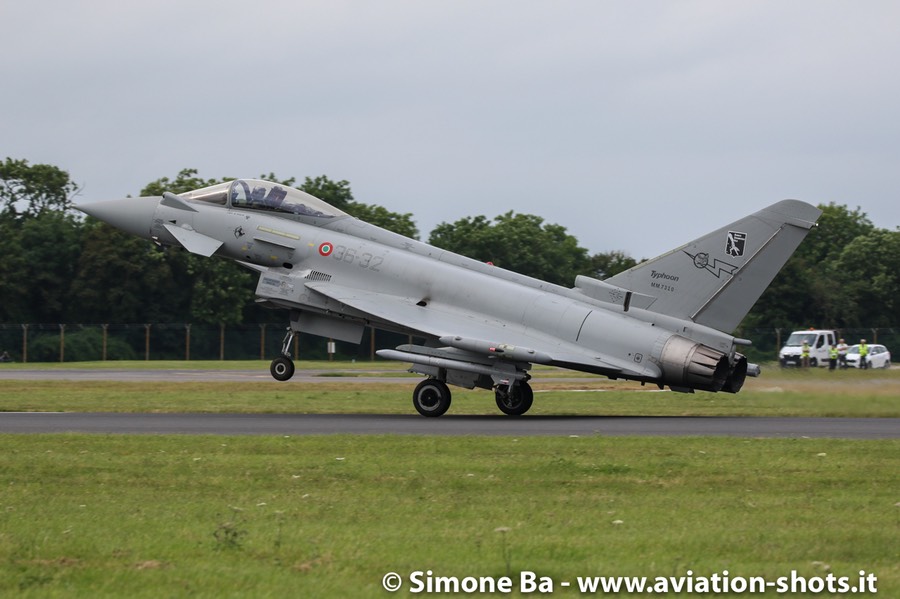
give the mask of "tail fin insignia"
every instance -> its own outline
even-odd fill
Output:
[[[683,252],[692,259],[693,263],[696,268],[706,270],[711,273],[717,278],[721,278],[722,273],[729,275],[733,275],[738,268],[736,265],[730,264],[715,258],[710,262],[709,254],[705,253],[698,253],[692,256],[688,251]]]
[[[733,231],[729,231],[726,238],[726,252],[729,256],[738,257],[743,256],[747,238],[747,233]]]
[[[807,203],[795,200],[783,200],[767,207],[660,256],[637,265],[604,281],[606,287],[619,288],[647,296],[646,309],[678,318],[686,319],[726,332],[734,330],[813,226],[821,214],[821,210]]]

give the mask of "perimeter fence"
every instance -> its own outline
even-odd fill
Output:
[[[66,362],[132,360],[268,360],[280,355],[287,327],[282,323],[271,323],[240,325],[204,325],[184,323],[153,323],[149,324],[0,324],[0,355],[6,354],[13,362]],[[338,342],[307,334],[296,334],[290,351],[295,359],[316,360],[372,360],[377,349],[392,347],[409,342],[409,336],[377,330],[366,327],[361,344]]]
[[[64,362],[130,360],[268,360],[280,355],[286,328],[284,324],[205,325],[185,323],[154,323],[150,324],[0,324],[0,353],[15,362]],[[411,342],[409,336],[366,327],[361,344],[335,342],[308,334],[296,334],[291,352],[295,359],[312,360],[375,360],[375,351]],[[752,362],[776,361],[778,351],[793,329],[758,328],[737,330],[734,335],[752,340],[753,346],[741,349]],[[870,343],[883,344],[898,356],[895,361],[900,362],[900,326],[848,328],[837,330],[851,346],[864,337]]]

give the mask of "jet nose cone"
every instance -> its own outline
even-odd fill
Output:
[[[161,199],[160,197],[140,197],[96,202],[75,207],[79,210],[126,232],[143,237],[149,238],[154,215]]]

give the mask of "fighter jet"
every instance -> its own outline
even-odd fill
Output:
[[[228,258],[259,273],[256,294],[259,303],[289,311],[289,322],[280,355],[272,361],[270,371],[275,380],[289,380],[296,369],[289,353],[293,337],[298,331],[359,344],[366,326],[405,333],[425,341],[377,351],[379,357],[411,363],[410,371],[426,377],[414,389],[413,406],[422,416],[437,417],[452,405],[449,385],[493,390],[498,408],[509,416],[524,415],[533,404],[530,370],[534,364],[550,365],[603,376],[649,383],[679,391],[739,392],[747,376],[757,376],[760,370],[738,351],[752,342],[730,335],[822,214],[818,208],[797,200],[783,200],[604,281],[579,275],[571,288],[547,283],[395,234],[355,218],[303,191],[263,180],[241,179],[185,193],[105,201],[79,206],[82,211],[120,229],[164,246],[179,246],[195,254]]]

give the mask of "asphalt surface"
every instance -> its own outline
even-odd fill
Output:
[[[526,416],[515,418],[504,416],[460,416],[446,415],[439,418],[427,418],[416,415],[342,414],[338,415],[264,414],[195,414],[99,413],[0,413],[0,433],[61,433],[65,432],[137,434],[286,435],[367,434],[441,435],[582,436],[600,435],[605,436],[735,436],[739,437],[891,439],[900,438],[900,420],[879,418],[663,417],[618,417]]]
[[[159,369],[64,369],[52,370],[26,369],[20,370],[0,368],[0,379],[12,380],[73,381],[165,382],[275,382],[267,368],[248,370]],[[422,377],[407,375],[401,370],[347,371],[348,376],[340,376],[340,371],[332,370],[324,370],[298,369],[295,374],[287,383],[326,383],[330,382],[389,383],[401,382],[407,380],[413,383]],[[384,376],[390,374],[396,376]]]
[[[499,414],[488,416],[455,416],[451,413],[438,418],[427,418],[416,415],[346,414],[224,414],[92,413],[0,412],[0,433],[22,434],[75,432],[110,434],[302,435],[342,434],[468,435],[496,435],[615,436],[632,435],[655,436],[733,436],[742,437],[890,439],[900,438],[900,419],[884,418],[722,417],[535,416],[510,417]],[[183,370],[117,370],[0,370],[0,378],[18,380],[214,381],[273,381],[267,372],[256,370],[223,371]],[[289,383],[316,382],[396,383],[411,379],[377,376],[376,372],[345,377],[324,376],[318,371],[299,371]],[[561,379],[572,382],[580,379]]]

